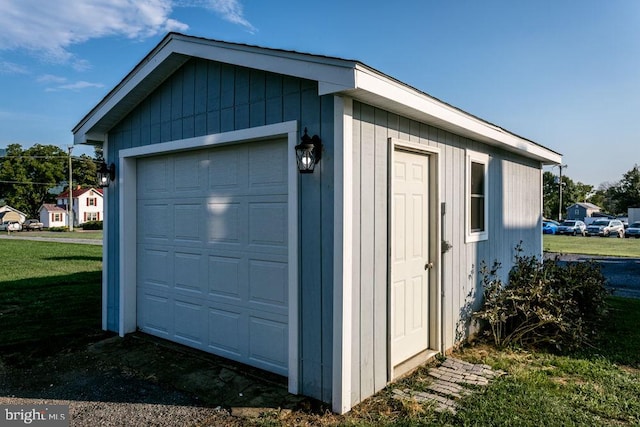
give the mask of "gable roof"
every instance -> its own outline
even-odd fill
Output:
[[[103,195],[102,189],[86,188],[77,188],[72,191],[72,198],[77,198],[86,193],[90,191],[94,191],[95,192],[102,197]],[[68,196],[68,190],[66,190],[58,195],[57,198],[67,198]]]
[[[556,152],[461,110],[378,71],[358,61],[220,41],[173,33],[169,33],[144,59],[73,128],[74,144],[100,144],[104,142],[109,131],[167,78],[191,58],[195,57],[296,77],[317,81],[319,95],[334,94],[343,94],[363,102],[451,132],[538,160],[545,164],[561,163],[562,155]]]
[[[2,205],[4,206],[0,206],[0,212],[5,212],[9,211],[14,212],[20,215],[27,217],[28,216],[24,213],[8,205]]]
[[[67,211],[61,207],[57,205],[53,204],[44,204],[40,207],[39,211],[41,211],[44,209],[48,211],[49,212],[61,212],[66,213]]]
[[[567,208],[568,209],[569,209],[575,206],[579,206],[589,210],[600,210],[602,209],[598,206],[594,204],[585,202],[578,202],[580,203],[575,203]]]

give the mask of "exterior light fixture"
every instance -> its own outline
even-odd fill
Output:
[[[97,173],[98,182],[101,187],[108,187],[111,181],[115,180],[115,165],[116,164],[112,163],[108,165],[103,161],[98,170]]]
[[[304,133],[301,139],[301,143],[295,147],[297,165],[300,173],[313,173],[315,166],[320,161],[322,148],[321,140],[317,135],[313,135],[313,137],[309,137],[307,133],[307,129],[305,126]]]

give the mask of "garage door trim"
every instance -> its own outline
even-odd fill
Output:
[[[241,130],[120,150],[117,171],[117,185],[119,189],[119,215],[121,219],[119,231],[119,263],[120,267],[119,276],[120,293],[119,310],[119,333],[122,337],[127,333],[133,332],[137,329],[136,296],[136,219],[137,158],[182,151],[209,148],[225,145],[238,144],[279,137],[286,137],[288,142],[287,156],[288,174],[288,294],[288,350],[288,386],[289,392],[296,394],[298,390],[298,351],[298,261],[298,175],[294,149],[298,139],[298,124],[296,120]]]

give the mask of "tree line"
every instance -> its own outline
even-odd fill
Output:
[[[20,144],[12,144],[7,147],[5,156],[0,158],[0,204],[7,204],[31,217],[38,218],[38,209],[45,203],[55,203],[57,194],[56,187],[68,189],[68,153],[57,146],[37,144],[24,150]],[[80,156],[72,156],[72,186],[97,187],[97,159],[84,154]],[[101,153],[96,150],[96,157],[101,159]]]
[[[562,175],[562,185],[563,191],[561,211],[563,218],[566,214],[566,208],[574,203],[587,202],[599,206],[603,212],[613,215],[626,215],[629,208],[640,207],[640,170],[637,164],[632,169],[625,173],[620,181],[613,183],[603,183],[596,189],[591,185],[575,182],[566,175]],[[558,176],[546,170],[543,174],[543,215],[547,218],[557,218],[559,211],[559,187]]]

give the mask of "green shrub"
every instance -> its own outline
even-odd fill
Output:
[[[67,226],[60,226],[58,227],[50,227],[49,226],[48,231],[55,232],[67,232],[69,231],[69,227]]]
[[[88,221],[82,224],[82,228],[85,230],[102,230],[103,228],[103,221]]]
[[[483,292],[483,306],[473,316],[486,322],[489,327],[488,332],[497,347],[517,346],[537,348],[544,347],[560,351],[570,351],[588,343],[597,335],[596,325],[606,314],[605,298],[608,293],[605,287],[605,279],[598,264],[591,261],[560,264],[557,258],[541,261],[536,256],[523,256],[519,245],[516,249],[515,264],[508,276],[508,283],[504,284],[497,274],[501,266],[496,261],[490,269],[483,261],[481,269]]]

